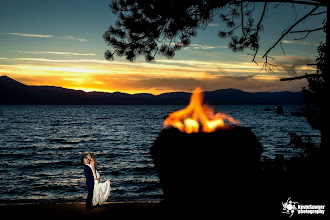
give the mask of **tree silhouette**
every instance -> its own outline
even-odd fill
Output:
[[[266,14],[271,5],[275,8],[281,4],[291,2],[294,11],[294,4],[303,4],[313,6],[311,10],[305,15],[298,19],[284,30],[281,36],[262,56],[265,60],[265,68],[271,71],[272,67],[268,62],[268,56],[271,50],[280,43],[282,39],[289,34],[306,33],[307,36],[312,32],[325,30],[326,24],[320,21],[320,26],[314,29],[308,30],[292,30],[299,24],[303,22],[308,18],[314,15],[327,13],[326,11],[316,12],[321,6],[326,6],[326,0],[309,0],[291,1],[287,0],[281,1],[268,0],[263,2],[261,17],[255,21],[253,14],[257,2],[262,1],[234,0],[182,0],[178,1],[172,0],[146,0],[142,1],[126,0],[115,0],[109,5],[114,14],[118,15],[118,19],[115,24],[110,26],[103,36],[104,40],[114,49],[113,51],[107,50],[104,57],[108,60],[113,60],[115,55],[120,56],[124,56],[128,61],[133,61],[139,56],[144,56],[147,62],[155,61],[156,54],[169,58],[173,58],[176,51],[189,46],[191,42],[191,38],[197,36],[197,29],[205,29],[212,21],[217,14],[226,25],[229,30],[220,30],[218,36],[222,38],[230,37],[229,47],[235,52],[242,51],[248,48],[255,52],[253,55],[252,61],[254,62],[260,46],[260,33],[263,29],[263,22]]]
[[[317,69],[315,74],[306,74],[301,76],[290,78],[280,79],[283,81],[291,80],[304,79],[304,78],[308,80],[308,87],[303,87],[303,92],[309,104],[308,108],[304,109],[304,115],[308,122],[313,128],[321,131],[321,156],[327,157],[329,150],[329,124],[328,126],[329,118],[329,100],[328,102],[329,86],[328,76],[329,68],[329,59],[327,51],[327,43],[320,43],[318,50],[319,56],[316,60],[316,63],[310,65],[316,65]],[[325,157],[324,160],[328,160]]]
[[[205,29],[212,21],[215,16],[219,15],[221,20],[226,24],[227,29],[218,31],[219,38],[230,38],[228,46],[235,52],[242,51],[248,49],[253,50],[252,61],[256,63],[256,56],[258,55],[260,46],[260,33],[264,27],[263,25],[264,19],[270,7],[276,8],[281,4],[290,3],[293,11],[295,8],[295,4],[300,4],[312,7],[310,11],[303,16],[298,18],[283,31],[281,36],[266,51],[262,56],[264,60],[262,68],[268,71],[272,72],[274,67],[269,61],[269,54],[276,46],[280,46],[283,50],[281,43],[284,37],[290,34],[305,34],[298,39],[305,39],[310,33],[318,31],[325,31],[328,43],[329,35],[327,25],[327,19],[324,21],[320,21],[319,26],[312,29],[296,30],[299,24],[316,15],[323,14],[327,14],[327,0],[281,0],[283,1],[269,0],[262,1],[256,0],[165,0],[145,0],[141,1],[127,0],[113,0],[110,6],[113,13],[119,16],[115,24],[110,26],[103,36],[106,43],[114,49],[112,51],[108,50],[104,53],[106,60],[113,60],[115,56],[123,56],[128,60],[133,62],[138,56],[144,56],[147,62],[154,62],[156,54],[169,58],[173,58],[176,51],[189,46],[191,42],[191,38],[197,36],[197,29]],[[306,78],[309,80],[309,89],[310,93],[314,93],[322,85],[322,95],[330,94],[329,75],[327,67],[319,68],[321,63],[318,63],[319,72],[318,73],[282,80],[292,80]],[[329,151],[329,126],[325,123],[330,120],[330,108],[329,103],[323,99],[319,104],[322,121],[320,126],[321,132],[321,150],[324,156],[330,156]],[[324,44],[320,59],[327,63],[329,59],[329,44]],[[256,4],[262,4],[262,13],[256,21],[253,15]],[[308,94],[306,88],[304,93]]]
[[[190,38],[196,36],[198,28],[205,28],[212,20],[217,9],[223,7],[231,1],[220,1],[216,0],[206,1],[182,0],[156,1],[150,0],[140,1],[121,0],[117,1],[112,1],[110,7],[113,13],[119,16],[114,26],[111,25],[108,30],[104,33],[103,38],[108,44],[114,48],[113,52],[107,50],[104,57],[108,60],[112,60],[114,55],[121,56],[125,56],[127,60],[134,61],[137,56],[144,56],[147,62],[154,61],[157,53],[168,58],[174,57],[176,51],[190,45]]]

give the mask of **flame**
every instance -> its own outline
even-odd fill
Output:
[[[213,132],[218,129],[228,128],[224,121],[225,119],[233,124],[239,124],[240,122],[235,120],[230,116],[226,114],[222,113],[216,113],[215,115],[213,109],[206,105],[202,105],[203,98],[203,94],[200,88],[198,86],[194,91],[191,97],[189,105],[185,108],[181,110],[174,112],[170,113],[168,117],[164,121],[164,127],[172,126],[178,129],[182,132],[189,133],[187,134],[193,133],[197,133],[201,130],[202,132],[207,133]]]

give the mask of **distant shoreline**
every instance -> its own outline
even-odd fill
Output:
[[[79,90],[68,89],[59,87],[49,86],[29,86],[21,83],[6,76],[0,76],[0,105],[187,105],[190,99],[191,93],[183,92],[179,92],[165,93],[158,95],[143,93],[130,95],[130,94],[117,92],[113,93],[95,92],[86,92]],[[213,91],[204,91],[204,102],[211,105],[303,105],[307,103],[302,92],[291,92],[287,91],[277,92],[247,92],[236,89],[231,88],[227,89],[221,89]]]
[[[37,199],[33,200],[32,199],[28,201],[19,201],[21,200],[13,201],[8,201],[2,200],[0,203],[0,209],[6,206],[26,206],[53,205],[64,205],[81,204],[85,205],[85,200],[83,201],[79,200],[73,201],[58,200],[60,201],[52,200],[48,200],[50,201],[45,200],[41,200],[41,201]],[[161,199],[151,199],[131,200],[113,200],[110,198],[107,203],[106,201],[104,205],[115,204],[121,204],[125,203],[130,204],[140,203],[158,203],[163,200]],[[87,197],[87,192],[86,195]]]
[[[37,203],[33,204],[29,203],[13,204],[0,204],[0,211],[3,215],[7,215],[11,217],[30,217],[47,216],[51,217],[60,216],[105,216],[109,217],[118,216],[133,216],[137,215],[138,216],[153,215],[159,212],[159,202],[142,201],[144,202],[137,201],[127,202],[124,201],[120,202],[106,202],[103,206],[97,207],[90,211],[86,211],[85,202],[63,203]]]

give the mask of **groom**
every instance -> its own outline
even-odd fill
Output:
[[[83,157],[81,160],[81,164],[84,165],[84,171],[86,179],[86,184],[88,188],[88,195],[86,201],[86,209],[87,211],[92,209],[92,201],[93,195],[94,183],[94,179],[92,171],[92,169],[88,166],[89,162],[87,158]]]

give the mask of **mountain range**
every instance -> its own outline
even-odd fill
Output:
[[[21,105],[103,105],[125,105],[129,104],[134,105],[167,105],[188,104],[190,99],[191,93],[179,92],[164,93],[159,95],[155,95],[146,93],[134,94],[129,94],[117,92],[112,93],[98,92],[85,92],[81,90],[66,89],[66,88],[50,86],[30,86],[19,82],[6,76],[0,76],[0,105],[10,105],[14,104]],[[271,105],[291,105],[289,104],[301,105],[305,104],[304,95],[300,92],[291,92],[287,91],[279,92],[256,92],[252,93],[230,88],[232,89],[223,89],[212,91],[208,91],[204,92],[204,102],[213,105],[231,104],[235,105],[237,104],[250,105],[254,104]]]

